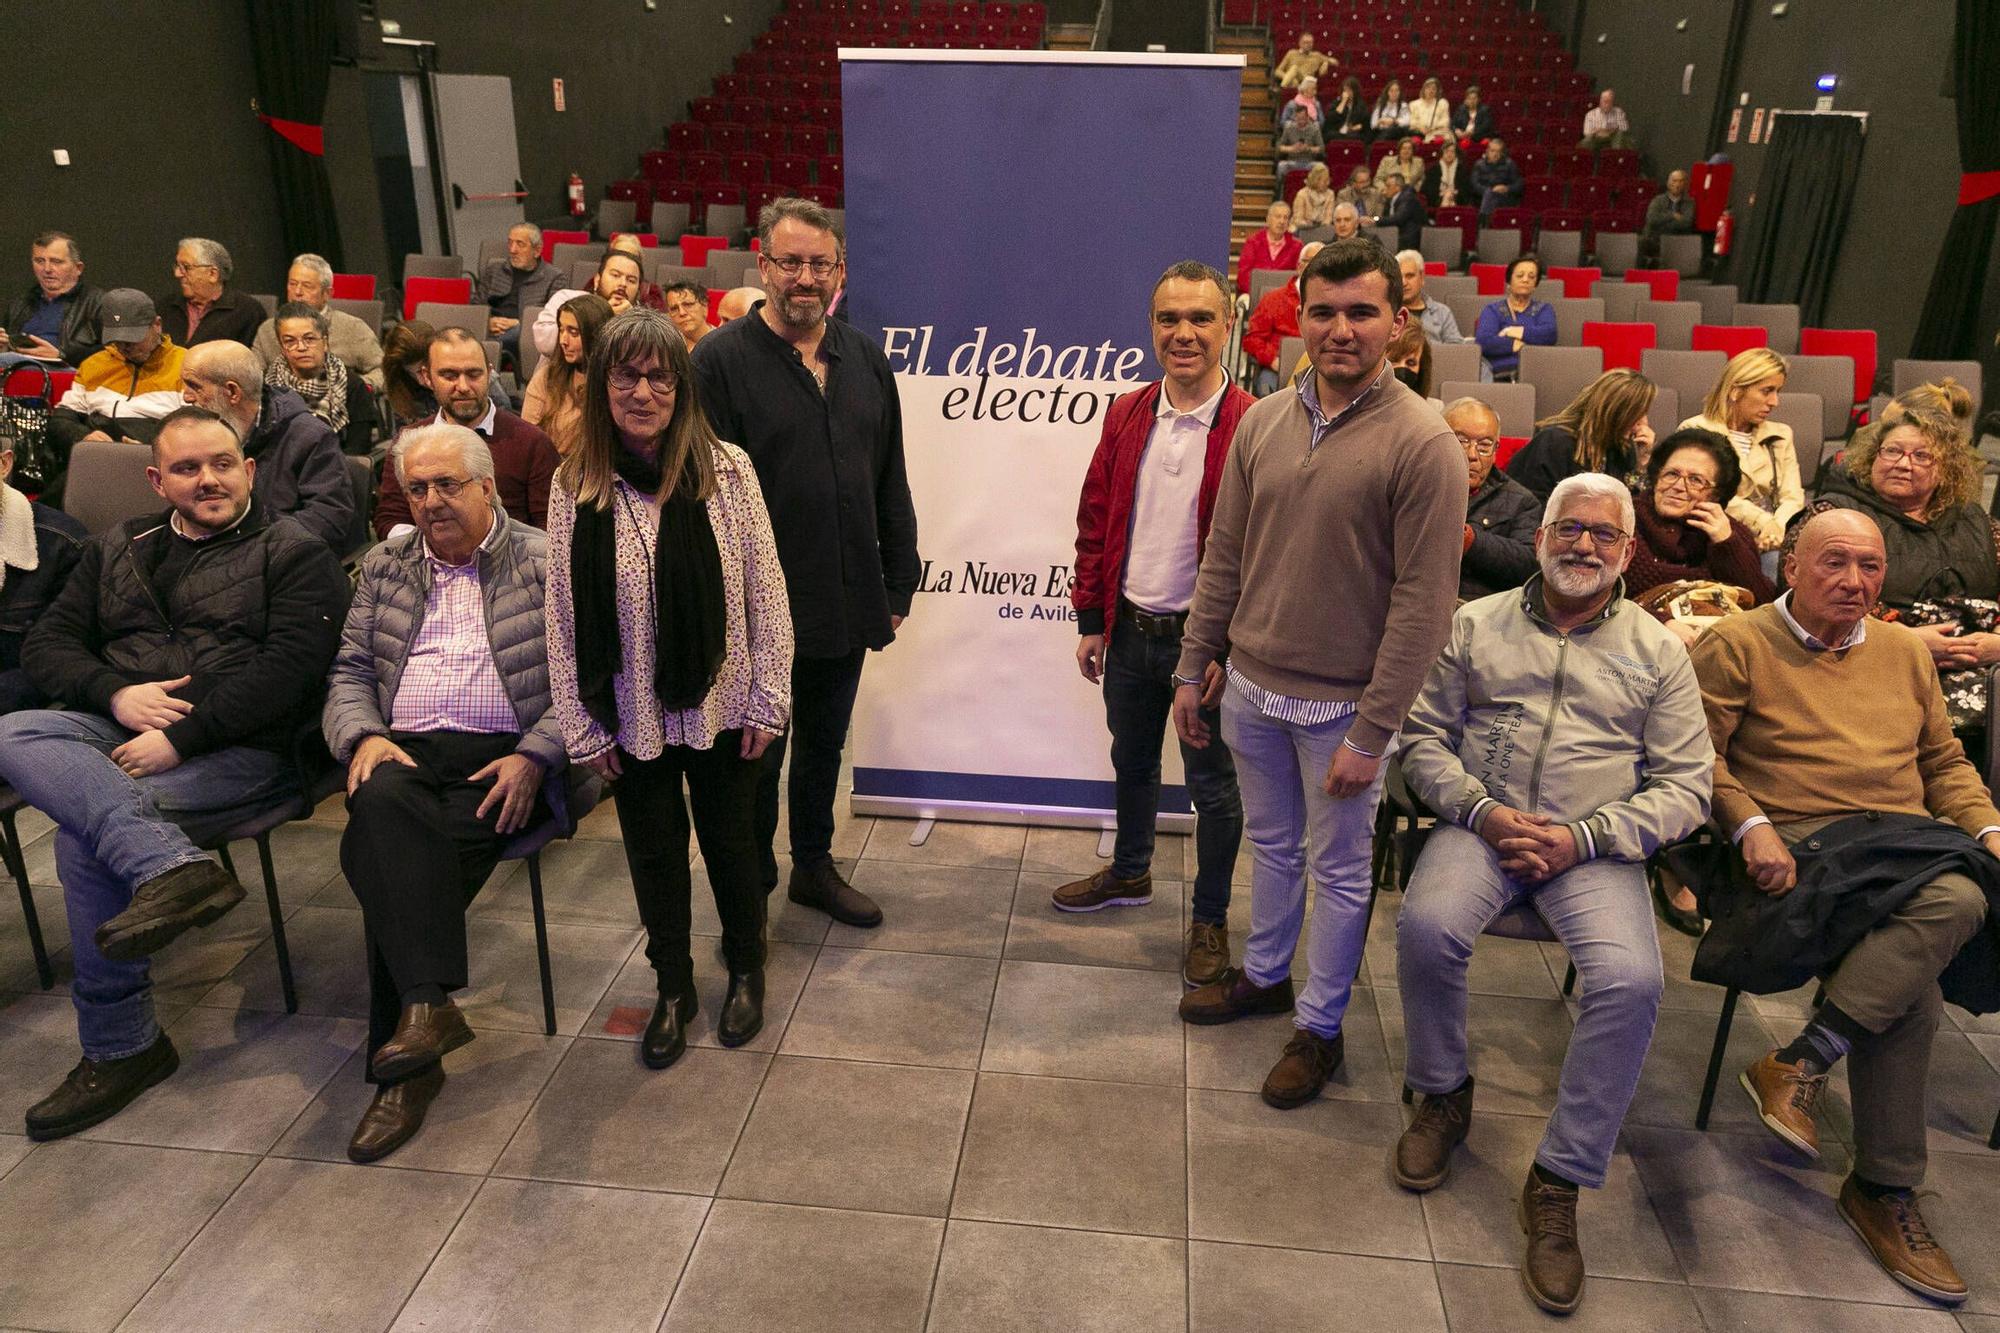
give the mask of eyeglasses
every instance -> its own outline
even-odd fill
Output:
[[[1472,437],[1460,432],[1453,432],[1462,448],[1470,450],[1485,458],[1496,455],[1498,439],[1491,437]]]
[[[765,259],[787,277],[796,277],[804,270],[808,270],[816,278],[823,278],[831,275],[840,265],[840,260],[818,259],[808,260],[794,256],[779,257],[766,255]]]
[[[1708,477],[1676,470],[1668,470],[1661,473],[1658,479],[1658,486],[1663,488],[1671,484],[1677,484],[1684,488],[1690,495],[1701,495],[1709,493],[1715,489],[1716,483]]]
[[[280,336],[278,342],[282,349],[289,350],[303,350],[319,345],[322,341],[321,337],[316,332],[302,335]]]
[[[1928,450],[1909,450],[1893,444],[1879,449],[1877,457],[1883,462],[1894,463],[1907,460],[1914,468],[1929,468],[1937,462],[1937,455]]]
[[[1624,541],[1630,535],[1610,524],[1586,524],[1576,520],[1561,520],[1547,525],[1547,529],[1560,541],[1566,544],[1574,544],[1587,532],[1599,548],[1612,548]]]
[[[448,501],[456,499],[472,479],[441,478],[435,481],[420,480],[403,483],[403,491],[410,500],[422,502],[434,489],[439,496]]]
[[[630,366],[613,366],[607,373],[608,383],[615,389],[625,393],[633,390],[643,378],[655,395],[664,396],[677,390],[677,376],[671,371],[655,370],[642,374]]]
[[[187,264],[175,261],[172,271],[175,276],[183,276],[201,269],[217,269],[217,265],[198,262]]]

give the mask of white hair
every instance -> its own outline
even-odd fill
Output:
[[[1448,423],[1453,416],[1463,410],[1476,409],[1485,413],[1494,420],[1497,427],[1498,413],[1490,404],[1473,395],[1464,395],[1446,405],[1442,414]]]
[[[1398,263],[1411,262],[1415,263],[1421,271],[1425,262],[1424,257],[1419,250],[1411,249],[1397,251],[1394,257]]]
[[[492,479],[495,475],[495,465],[490,449],[478,432],[460,424],[434,422],[404,430],[398,435],[391,448],[392,459],[399,482],[404,479],[406,456],[411,449],[430,443],[449,444],[458,450],[465,470],[471,479]]]
[[[291,267],[307,269],[316,276],[324,292],[330,295],[334,275],[334,271],[328,260],[317,254],[307,253],[298,255],[293,259]]]
[[[507,235],[511,236],[513,232],[524,230],[529,233],[531,244],[538,253],[541,248],[543,239],[542,228],[531,222],[521,221],[513,224],[509,227]]]
[[[177,248],[192,251],[198,264],[213,265],[218,270],[218,279],[226,284],[233,275],[233,261],[227,248],[215,240],[199,237],[187,237],[179,240]]]
[[[1354,215],[1358,222],[1359,216],[1358,209],[1352,202],[1344,202],[1337,203],[1333,211],[1337,217],[1344,211]]]
[[[1572,502],[1587,499],[1607,499],[1617,502],[1622,528],[1629,533],[1635,530],[1636,518],[1631,492],[1623,482],[1607,474],[1594,472],[1583,472],[1566,477],[1556,484],[1545,507],[1542,522],[1545,527],[1559,520]]]

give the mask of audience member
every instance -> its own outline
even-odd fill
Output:
[[[496,494],[509,517],[536,529],[546,529],[550,488],[560,457],[546,433],[510,410],[498,406],[488,397],[492,370],[482,343],[460,328],[441,329],[430,342],[423,374],[439,405],[435,421],[469,427],[484,437],[495,461]],[[373,521],[377,537],[387,538],[413,518],[393,467],[382,472]]]
[[[664,291],[663,308],[691,351],[715,327],[708,323],[708,301],[706,291],[696,283],[682,281],[669,284]]]
[[[1937,381],[1918,385],[1891,399],[1885,406],[1877,422],[1884,427],[1898,423],[1914,412],[1928,411],[1949,416],[1958,427],[1963,441],[1969,445],[1974,443],[1972,428],[1975,403],[1970,393],[1955,378],[1947,376]]]
[[[35,283],[6,307],[0,330],[0,368],[16,357],[79,367],[103,346],[99,327],[102,293],[82,281],[84,266],[75,238],[59,231],[43,231],[31,240],[31,266]]]
[[[1683,428],[1694,427],[1720,434],[1733,445],[1743,481],[1729,507],[1729,517],[1748,530],[1760,554],[1766,579],[1777,575],[1778,553],[1792,519],[1804,508],[1805,499],[1792,431],[1785,423],[1770,420],[1789,370],[1785,357],[1767,348],[1753,348],[1733,356],[1705,400],[1702,412],[1680,423]]]
[[[704,404],[719,435],[738,442],[756,465],[783,562],[797,647],[792,669],[793,731],[787,802],[791,863],[787,898],[851,926],[871,928],[883,919],[879,906],[846,882],[832,859],[835,801],[842,753],[867,652],[886,649],[907,616],[921,575],[916,519],[905,470],[900,408],[895,379],[878,345],[842,321],[827,319],[827,307],[844,283],[844,243],[833,216],[818,204],[788,196],[766,205],[759,215],[759,264],[767,299],[702,342],[694,357]],[[777,886],[778,868],[774,848],[787,737],[774,742],[758,780],[758,841],[766,893]],[[1296,248],[1278,217],[1276,234]]]
[[[1330,186],[1330,174],[1325,162],[1316,162],[1309,168],[1306,180],[1292,201],[1291,229],[1295,234],[1331,226],[1336,197]]]
[[[1434,395],[1430,343],[1420,324],[1414,320],[1406,320],[1401,328],[1392,338],[1385,352],[1387,361],[1395,377],[1413,392],[1439,406]]]
[[[718,1039],[731,1048],[753,1039],[763,1025],[766,902],[759,874],[757,794],[762,761],[792,715],[793,638],[785,576],[752,461],[744,451],[719,439],[703,409],[705,394],[682,340],[663,313],[639,310],[613,318],[592,350],[582,443],[563,463],[551,508],[547,652],[556,713],[570,757],[611,783],[659,997],[640,1044],[645,1065],[659,1070],[680,1058],[698,1005],[691,954],[688,788],[699,842],[720,921],[728,985],[718,1022]]]
[[[1536,569],[1536,537],[1543,509],[1542,502],[1495,465],[1500,423],[1492,407],[1476,397],[1458,397],[1445,408],[1444,418],[1465,453],[1469,488],[1467,520],[1463,538],[1458,595],[1462,601],[1521,586]]]
[[[472,295],[475,302],[489,305],[488,337],[498,340],[505,355],[518,355],[521,323],[551,303],[559,288],[564,288],[567,276],[542,257],[543,237],[541,228],[530,222],[519,222],[510,227],[506,239],[506,256],[489,261],[478,275]],[[542,353],[546,356],[550,350],[543,346]]]
[[[1382,212],[1386,202],[1384,195],[1374,182],[1366,165],[1357,165],[1351,172],[1349,183],[1337,192],[1337,201],[1353,204],[1361,218],[1369,225],[1374,225],[1374,221]]]
[[[44,441],[49,463],[44,497],[56,504],[61,488],[59,481],[74,445],[83,440],[129,440],[142,443],[151,441],[160,420],[180,406],[180,378],[185,351],[167,333],[150,297],[135,289],[119,288],[105,293],[99,308],[103,348],[87,359],[51,414]]]
[[[1244,241],[1238,258],[1237,291],[1248,294],[1252,274],[1261,269],[1273,269],[1290,272],[1295,265],[1302,243],[1290,233],[1290,208],[1283,200],[1276,200],[1266,210],[1264,228],[1249,235]]]
[[[1523,254],[1507,265],[1505,294],[1482,309],[1474,331],[1486,365],[1496,380],[1513,380],[1517,375],[1521,348],[1526,345],[1554,346],[1558,338],[1554,308],[1535,296],[1544,272],[1540,260],[1532,254]]]
[[[31,499],[9,484],[15,460],[13,437],[0,435],[0,715],[45,705],[47,701],[21,666],[21,648],[25,637],[60,592],[79,560],[88,535],[81,523],[67,514]]]
[[[1695,977],[1765,993],[1790,989],[1821,976],[1824,995],[1796,1038],[1758,1058],[1740,1077],[1765,1127],[1811,1159],[1820,1156],[1815,1110],[1835,1065],[1850,1055],[1853,1148],[1835,1207],[1893,1279],[1941,1303],[1964,1301],[1968,1290],[1914,1198],[1926,1175],[1928,1082],[1944,999],[1994,1007],[1991,966],[1957,969],[1941,991],[1940,975],[1983,924],[2000,882],[2000,814],[1951,730],[1924,644],[1903,627],[1867,619],[1895,565],[1878,528],[1857,514],[1833,512],[1809,518],[1784,565],[1790,591],[1772,605],[1721,621],[1692,652],[1716,753],[1713,808],[1741,855],[1710,889],[1711,928],[1696,956]]]
[[[265,364],[264,383],[297,395],[308,410],[340,438],[344,452],[367,453],[371,441],[371,421],[354,407],[367,407],[366,392],[361,390],[358,372],[350,379],[349,368],[330,349],[330,327],[326,314],[303,302],[288,302],[280,306],[270,324],[278,325],[279,358]]]
[[[329,262],[317,254],[301,254],[293,260],[286,279],[286,303],[302,303],[321,315],[327,326],[323,333],[329,349],[350,374],[361,377],[375,390],[383,388],[383,351],[377,333],[366,321],[330,306],[334,273]],[[290,359],[282,354],[275,317],[260,324],[252,346],[268,368]]]
[[[1685,170],[1675,169],[1669,173],[1664,191],[1649,201],[1641,230],[1641,258],[1647,262],[1657,262],[1661,252],[1661,241],[1664,236],[1694,233],[1696,210],[1694,200],[1688,192],[1689,177]]]
[[[601,258],[588,290],[606,300],[615,315],[637,306],[641,287],[645,285],[641,260],[622,251],[608,250]],[[577,289],[563,289],[554,293],[536,318],[533,330],[534,343],[544,358],[555,351],[556,313],[568,300],[585,293]]]
[[[1671,584],[1713,582],[1747,592],[1750,606],[1765,604],[1775,596],[1775,590],[1761,570],[1750,530],[1731,521],[1731,507],[1741,474],[1734,451],[1719,433],[1699,428],[1681,428],[1652,448],[1645,469],[1645,484],[1637,505],[1637,536],[1627,577],[1626,594],[1637,601]],[[1692,646],[1704,627],[1654,606],[1654,613],[1684,644]]]
[[[1397,229],[1397,244],[1400,250],[1416,249],[1421,243],[1422,231],[1428,220],[1422,199],[1400,172],[1392,169],[1381,177],[1387,197],[1377,223]]]
[[[192,406],[169,414],[156,438],[147,478],[170,509],[121,522],[88,543],[62,592],[30,631],[21,657],[34,687],[68,709],[21,711],[0,719],[0,778],[57,824],[54,847],[67,918],[81,1059],[54,1091],[26,1112],[26,1133],[36,1141],[60,1138],[106,1120],[177,1068],[177,1052],[155,1019],[147,959],[189,928],[214,923],[246,895],[235,877],[197,848],[246,817],[298,799],[293,742],[318,703],[348,600],[347,581],[328,546],[252,498],[251,472],[230,422]]]
[[[392,326],[384,340],[384,367],[385,392],[396,429],[435,419],[439,410],[437,401],[425,379],[428,350],[435,333],[427,322],[412,320]],[[489,398],[498,409],[509,410],[513,404],[496,377],[489,379]]]
[[[765,296],[761,287],[743,286],[729,290],[721,299],[717,307],[718,328],[722,325],[746,315]]]
[[[1355,239],[1359,234],[1361,216],[1356,206],[1350,202],[1340,202],[1335,205],[1332,230],[1334,240]]]
[[[1308,31],[1300,31],[1296,46],[1279,61],[1273,76],[1274,83],[1281,88],[1297,88],[1307,79],[1317,79],[1337,67],[1338,62],[1328,55],[1317,50],[1314,34]]]
[[[1284,1110],[1313,1100],[1342,1061],[1344,1014],[1362,948],[1371,893],[1371,836],[1385,753],[1449,631],[1466,503],[1463,456],[1435,411],[1392,377],[1385,348],[1403,322],[1399,270],[1378,245],[1366,240],[1329,243],[1302,274],[1302,327],[1312,367],[1294,389],[1262,400],[1246,414],[1231,447],[1176,671],[1175,728],[1183,742],[1201,749],[1216,737],[1202,713],[1221,700],[1222,736],[1235,758],[1253,857],[1251,929],[1242,964],[1182,998],[1180,1016],[1189,1023],[1216,1023],[1295,1008],[1291,972],[1304,912],[1308,860],[1315,895],[1304,992],[1297,997],[1294,1035],[1262,1086],[1265,1102]],[[1340,615],[1328,615],[1328,587],[1342,588]],[[1340,466],[1309,466],[1332,453]]]
[[[213,341],[232,341],[249,347],[266,317],[261,302],[243,295],[228,286],[234,266],[227,248],[213,240],[197,237],[179,241],[172,270],[179,288],[158,305],[166,330],[186,348]]]
[[[1304,111],[1316,128],[1322,117],[1322,108],[1317,96],[1317,79],[1308,77],[1301,81],[1293,98],[1281,108],[1281,122],[1288,124],[1294,117],[1296,109]]]
[[[1411,133],[1421,140],[1440,143],[1452,137],[1452,108],[1444,96],[1440,79],[1428,76],[1422,84],[1419,97],[1411,103],[1408,122]]]
[[[1318,122],[1309,109],[1297,100],[1285,106],[1285,121],[1276,148],[1276,172],[1281,185],[1286,175],[1293,171],[1309,171],[1324,160],[1324,144]]]
[[[1392,1174],[1403,1188],[1424,1193],[1446,1182],[1453,1150],[1468,1134],[1476,1092],[1467,1039],[1467,970],[1482,931],[1509,908],[1528,907],[1548,925],[1577,969],[1581,992],[1551,1115],[1521,1189],[1518,1212],[1527,1239],[1521,1274],[1532,1301],[1554,1314],[1570,1314],[1582,1300],[1585,1270],[1576,1220],[1580,1188],[1602,1188],[1647,1055],[1664,988],[1663,969],[1645,884],[1647,859],[1700,826],[1708,814],[1715,761],[1695,673],[1675,641],[1621,594],[1620,575],[1633,552],[1633,500],[1623,483],[1602,474],[1580,474],[1558,484],[1534,542],[1540,569],[1523,590],[1485,597],[1456,611],[1449,640],[1403,726],[1401,763],[1413,793],[1439,816],[1413,871],[1398,923],[1397,966],[1407,1052],[1405,1082],[1421,1101],[1393,1151]]]
[[[607,301],[586,293],[570,299],[558,312],[557,354],[542,360],[525,393],[521,415],[525,422],[544,431],[559,456],[566,457],[573,452],[581,438],[585,389],[590,351],[603,326],[614,317]]]
[[[1276,390],[1281,380],[1289,377],[1291,368],[1278,364],[1285,339],[1300,337],[1298,276],[1325,245],[1321,242],[1311,242],[1301,248],[1296,273],[1283,287],[1267,292],[1252,313],[1242,338],[1243,349],[1257,367],[1252,383],[1253,395],[1262,397]]]
[[[1628,119],[1624,110],[1616,105],[1613,89],[1606,88],[1601,91],[1595,105],[1584,114],[1583,135],[1578,146],[1586,149],[1629,148],[1633,143]]]
[[[1470,168],[1465,164],[1456,141],[1448,141],[1439,148],[1438,158],[1427,169],[1422,188],[1427,203],[1434,212],[1440,208],[1465,206],[1476,197],[1471,184]]]
[[[1406,185],[1414,191],[1419,190],[1426,175],[1427,165],[1424,159],[1415,152],[1417,138],[1405,136],[1397,145],[1393,152],[1382,157],[1376,167],[1375,178],[1386,192],[1387,186],[1386,175],[1392,171],[1401,174]]]
[[[1483,104],[1481,87],[1477,84],[1472,84],[1467,87],[1461,103],[1454,111],[1452,117],[1453,132],[1464,148],[1475,148],[1494,137],[1494,126],[1491,108]]]
[[[1472,168],[1470,180],[1472,191],[1479,196],[1479,218],[1482,225],[1487,221],[1495,208],[1515,206],[1520,196],[1523,181],[1518,167],[1507,154],[1504,140],[1493,138],[1488,140],[1484,154]]]
[[[644,278],[646,248],[635,233],[613,233],[608,244],[608,250],[624,253],[639,261],[641,268],[641,280],[633,299],[633,304],[665,312],[666,304],[663,289],[657,284]]]
[[[1395,255],[1402,276],[1404,308],[1413,323],[1419,325],[1429,340],[1443,344],[1456,344],[1468,341],[1459,328],[1453,310],[1443,302],[1428,301],[1423,293],[1426,279],[1425,260],[1419,250],[1405,247]]]
[[[1508,462],[1506,471],[1543,502],[1562,478],[1581,472],[1603,472],[1624,480],[1637,475],[1643,451],[1650,450],[1653,438],[1647,416],[1656,393],[1656,386],[1637,372],[1621,368],[1605,372],[1559,412],[1536,423],[1536,433]]]
[[[1053,891],[1053,907],[1068,913],[1150,903],[1163,741],[1167,736],[1183,633],[1220,481],[1237,424],[1255,400],[1229,383],[1220,361],[1232,324],[1233,303],[1225,276],[1194,260],[1171,265],[1156,286],[1152,300],[1153,345],[1165,378],[1119,398],[1106,416],[1100,442],[1087,469],[1078,510],[1073,602],[1081,636],[1075,657],[1085,681],[1102,686],[1115,780],[1116,841],[1110,865]],[[1230,964],[1227,916],[1244,815],[1227,746],[1214,740],[1206,747],[1180,746],[1188,793],[1196,814],[1196,869],[1190,924],[1184,938],[1182,978],[1189,987],[1212,983]],[[1211,707],[1202,719],[1213,735],[1221,720]]]
[[[362,563],[322,711],[322,729],[333,758],[347,769],[348,820],[341,836],[341,868],[362,910],[369,988],[368,1080],[377,1088],[350,1141],[347,1156],[360,1163],[384,1158],[416,1134],[446,1077],[440,1059],[474,1037],[450,993],[469,983],[464,913],[512,838],[561,797],[567,753],[552,710],[542,607],[547,544],[541,532],[511,521],[495,506],[493,458],[479,435],[457,424],[432,424],[402,433],[390,458],[419,530],[374,547]]]
[[[1372,143],[1397,137],[1409,129],[1410,121],[1409,106],[1403,96],[1400,80],[1392,78],[1384,86],[1369,114],[1369,136]]]
[[[1322,123],[1323,138],[1329,141],[1336,139],[1367,139],[1369,108],[1358,80],[1351,76],[1344,79],[1338,96],[1327,104]]]

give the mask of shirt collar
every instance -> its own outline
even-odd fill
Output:
[[[1302,370],[1295,381],[1295,389],[1307,413],[1312,432],[1310,448],[1316,448],[1326,434],[1349,418],[1373,396],[1391,374],[1386,358],[1377,378],[1350,403],[1330,417],[1324,413],[1317,397],[1313,368],[1309,365]]]
[[[1778,598],[1774,604],[1789,631],[1811,652],[1839,651],[1858,646],[1865,641],[1866,615],[1859,620],[1842,642],[1835,644],[1825,643],[1805,629],[1801,623],[1794,618],[1789,608],[1789,590]]]
[[[1226,374],[1215,393],[1194,408],[1184,412],[1174,407],[1169,400],[1165,381],[1162,382],[1156,414],[1156,420],[1166,420],[1186,417],[1200,419],[1205,427],[1212,429],[1219,410],[1219,405],[1228,388],[1228,378]]]
[[[485,415],[470,428],[485,436],[491,437],[494,433],[497,415],[497,405],[489,397]],[[457,424],[447,414],[441,405],[434,420],[435,424]]]
[[[254,505],[254,499],[252,504],[247,504],[236,520],[222,530],[198,536],[185,531],[180,515],[177,510],[169,516],[169,526],[174,535],[191,542],[202,543],[212,540],[236,529],[248,518]]]

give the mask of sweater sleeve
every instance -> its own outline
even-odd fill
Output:
[[[519,516],[527,525],[546,530],[551,490],[555,472],[560,462],[560,456],[547,436],[539,427],[526,426],[527,441],[525,476],[526,498],[525,513]]]
[[[1225,655],[1230,625],[1241,595],[1242,550],[1249,505],[1249,461],[1254,449],[1246,446],[1240,425],[1218,488],[1211,524],[1197,576],[1195,595],[1184,629],[1181,654],[1175,673],[1185,678],[1201,679],[1208,664],[1220,662]]]
[[[550,497],[545,598],[546,640],[553,711],[572,761],[582,762],[597,758],[614,747],[616,741],[583,706],[580,697],[575,646],[574,599],[571,575],[571,554],[575,517],[575,500],[560,486]]]
[[[1709,814],[1716,758],[1694,669],[1686,655],[1671,649],[1659,656],[1666,664],[1665,678],[1644,719],[1642,780],[1638,788],[1628,799],[1606,803],[1581,822],[1589,836],[1578,845],[1593,855],[1638,863],[1699,827]]]
[[[1500,330],[1507,326],[1502,323],[1499,303],[1489,303],[1479,314],[1475,327],[1474,341],[1478,344],[1483,355],[1490,359],[1512,355],[1514,351],[1512,339],[1501,334]]]
[[[1712,787],[1712,809],[1726,835],[1730,835],[1746,821],[1764,813],[1729,767],[1729,754],[1733,736],[1749,706],[1750,684],[1746,655],[1734,636],[1717,627],[1699,637],[1690,653],[1691,663],[1698,684],[1714,756]]]

